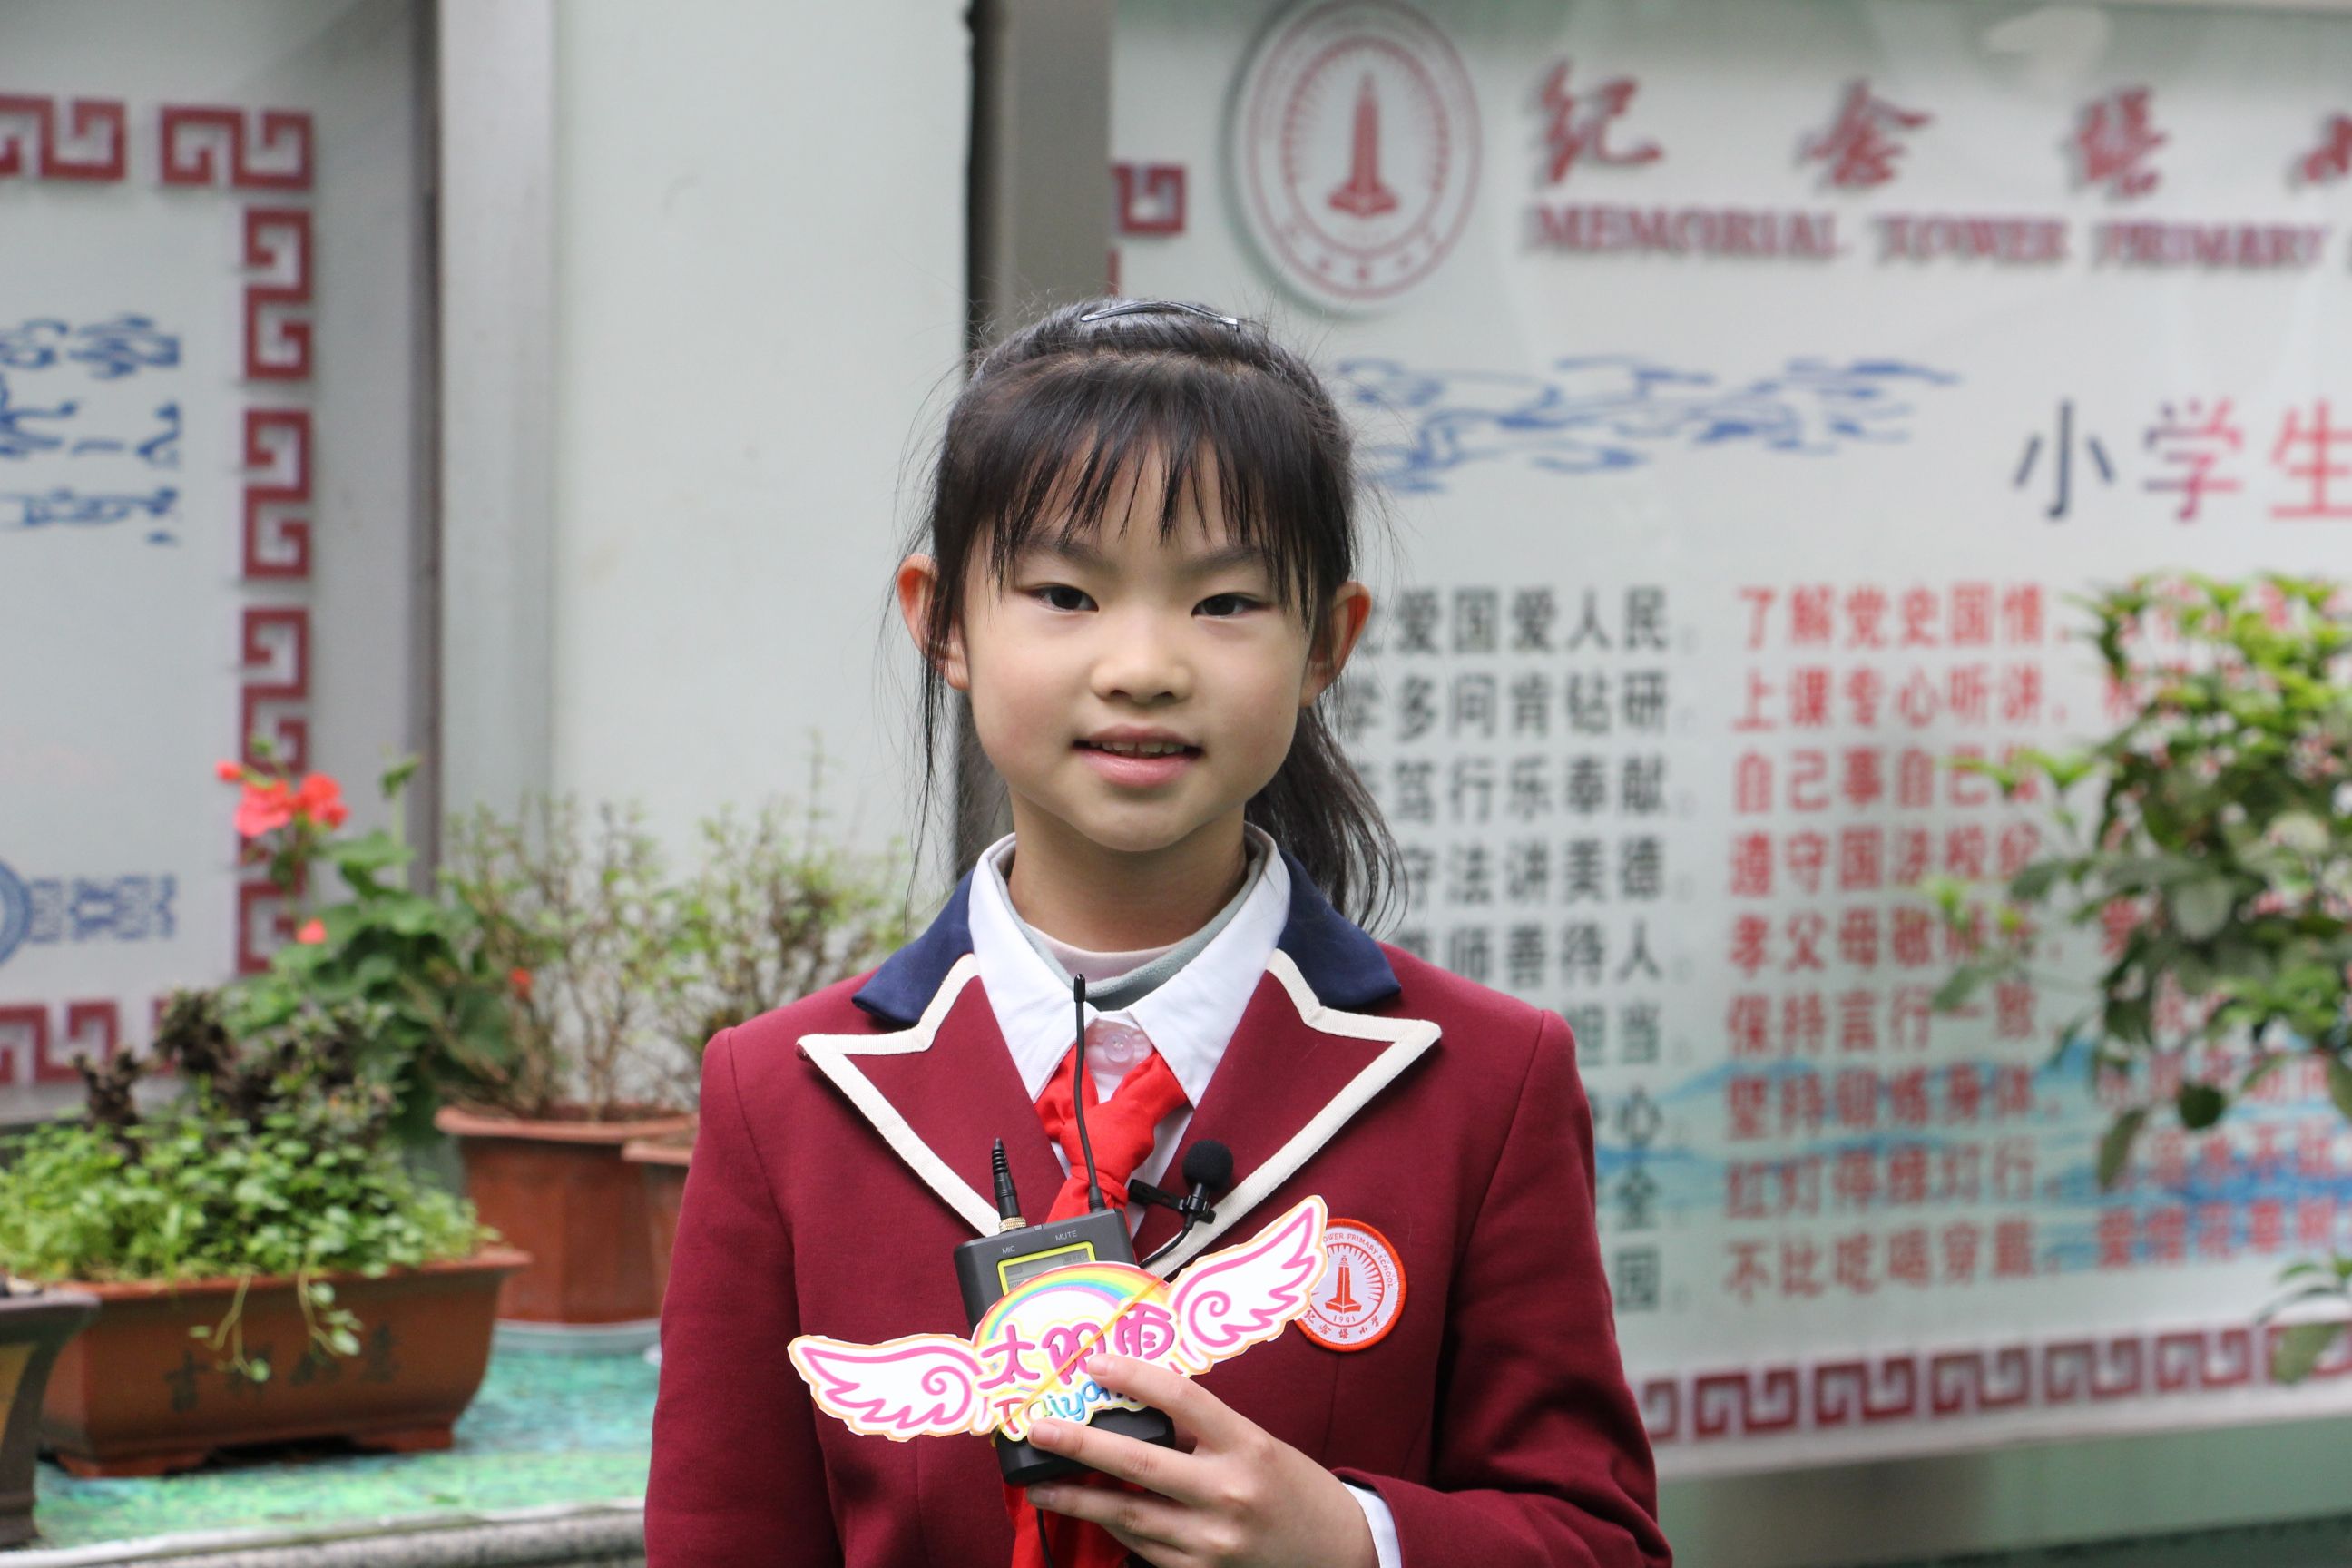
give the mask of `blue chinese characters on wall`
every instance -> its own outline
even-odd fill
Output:
[[[104,530],[125,524],[142,526],[150,543],[174,544],[181,490],[159,480],[159,473],[179,468],[183,409],[168,385],[182,366],[181,340],[144,314],[128,311],[81,323],[39,317],[0,330],[0,534],[52,529]]]
[[[1580,475],[1641,467],[1673,450],[1745,443],[1784,453],[1826,457],[1853,445],[1907,440],[1916,394],[1958,384],[1953,374],[1896,360],[1793,358],[1778,373],[1730,386],[1708,374],[1677,369],[1636,355],[1561,358],[1542,374],[1420,369],[1389,358],[1341,361],[1335,374],[1341,400],[1370,417],[1361,458],[1369,475],[1396,492],[1428,493],[1445,489],[1454,470],[1475,463],[1513,462],[1556,473]]]
[[[175,935],[176,878],[171,874],[106,877],[21,877],[6,863],[0,860],[0,967],[27,946],[110,941],[135,942],[169,940]]]

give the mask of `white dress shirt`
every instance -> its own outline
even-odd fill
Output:
[[[1289,912],[1291,878],[1263,830],[1246,826],[1244,831],[1263,851],[1255,882],[1231,920],[1190,963],[1129,1007],[1101,1014],[1088,1003],[1086,1016],[1140,1029],[1167,1064],[1190,1101],[1164,1118],[1156,1131],[1153,1151],[1132,1174],[1159,1186],[1272,955]],[[1028,941],[1003,874],[1015,845],[1010,834],[983,850],[971,882],[967,917],[980,980],[1029,1099],[1034,1102],[1073,1045],[1076,1019],[1070,992]],[[1402,1551],[1390,1509],[1375,1491],[1350,1485],[1348,1489],[1366,1515],[1381,1568],[1402,1568]],[[1090,1043],[1088,1075],[1107,1099],[1116,1079],[1097,1067]],[[1129,1210],[1130,1228],[1140,1225],[1142,1205]],[[1069,1162],[1056,1142],[1055,1152],[1066,1174]]]

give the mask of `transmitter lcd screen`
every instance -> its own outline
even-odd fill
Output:
[[[1081,1242],[1043,1252],[1007,1259],[998,1265],[1002,1290],[1008,1292],[1022,1281],[1050,1269],[1095,1260],[1096,1254],[1091,1243]]]

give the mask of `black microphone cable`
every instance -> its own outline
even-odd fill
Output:
[[[1087,1176],[1089,1213],[1102,1213],[1108,1205],[1099,1184],[1085,1117],[1085,1104],[1089,1085],[1085,1073],[1087,1024],[1086,1016],[1086,982],[1083,974],[1074,978],[1074,998],[1076,1015],[1076,1036],[1073,1057],[1072,1086],[1074,1115],[1077,1128]]]

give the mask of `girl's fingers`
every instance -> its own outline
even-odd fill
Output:
[[[1156,1363],[1100,1352],[1087,1361],[1085,1370],[1113,1391],[1130,1394],[1170,1416],[1180,1431],[1213,1448],[1255,1433],[1258,1429],[1191,1378]]]
[[[1090,1521],[1105,1529],[1129,1551],[1150,1556],[1181,1549],[1180,1541],[1192,1510],[1147,1492],[1059,1482],[1040,1484],[1028,1489],[1029,1500],[1039,1510]]]
[[[1136,1485],[1182,1505],[1198,1506],[1204,1495],[1198,1471],[1204,1461],[1193,1456],[1088,1426],[1055,1420],[1039,1422],[1031,1427],[1026,1439],[1040,1448],[1077,1460],[1089,1468]]]

